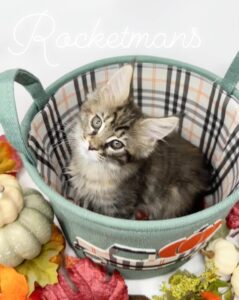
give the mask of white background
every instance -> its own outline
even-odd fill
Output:
[[[0,18],[0,72],[12,68],[23,68],[33,73],[40,79],[45,87],[72,69],[101,58],[121,55],[138,54],[151,55],[172,58],[196,65],[209,70],[220,76],[224,75],[229,65],[239,48],[239,0],[233,0],[170,0],[149,0],[145,1],[135,0],[106,0],[50,1],[42,0],[38,2],[30,0],[15,1],[8,0],[1,3]],[[161,45],[147,47],[145,43],[138,44],[133,42],[126,47],[121,46],[115,47],[106,46],[102,48],[92,41],[92,34],[97,23],[96,33],[103,33],[106,42],[113,33],[120,35],[126,28],[131,35],[138,33],[147,33],[151,41],[158,33],[164,41]],[[159,284],[165,277],[141,281],[128,281],[130,293],[141,293],[150,296],[158,292]],[[91,38],[91,45],[77,47],[76,45],[60,48],[57,42],[63,33],[68,33],[72,43],[78,35],[86,34],[89,42]],[[16,88],[17,103],[20,119],[22,118],[31,102],[30,97],[21,89]],[[174,37],[185,34],[184,44],[190,41],[193,31],[196,31],[198,39],[197,47],[183,45],[182,40],[175,41]],[[186,266],[191,270],[197,271],[201,270],[200,258],[197,257]],[[24,184],[33,185],[32,181],[24,171],[21,176],[21,180]],[[37,25],[40,14],[45,15]],[[38,40],[49,36],[44,43]]]

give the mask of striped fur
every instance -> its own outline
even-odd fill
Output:
[[[192,212],[199,207],[200,197],[208,189],[209,177],[209,172],[199,150],[188,142],[183,139],[176,133],[172,133],[178,124],[178,118],[174,117],[162,118],[150,118],[142,113],[129,94],[130,78],[126,81],[122,79],[124,67],[110,79],[106,85],[89,94],[88,100],[83,103],[75,125],[70,136],[72,143],[72,157],[69,167],[69,173],[71,177],[71,183],[76,192],[76,202],[81,206],[96,212],[115,217],[132,218],[137,210],[143,211],[148,214],[150,219],[162,219],[185,215]],[[114,150],[110,145],[114,139],[125,145],[119,150]],[[101,127],[96,129],[92,126],[92,121],[96,115],[101,121]]]

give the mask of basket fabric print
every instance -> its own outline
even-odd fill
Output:
[[[133,56],[119,57],[101,60],[82,67],[62,77],[45,90],[36,77],[24,70],[11,70],[0,74],[0,99],[1,103],[0,120],[10,141],[21,154],[25,165],[33,179],[39,187],[49,198],[69,242],[78,255],[86,255],[98,262],[118,268],[128,278],[142,278],[162,274],[178,267],[201,248],[218,229],[230,208],[239,198],[238,188],[239,180],[239,93],[235,86],[239,80],[239,53],[232,63],[224,78],[222,79],[204,70],[179,62],[155,57],[141,56]],[[146,114],[156,117],[168,116],[177,114],[183,116],[178,130],[182,136],[200,149],[211,163],[214,169],[211,190],[204,202],[205,210],[180,218],[158,221],[145,221],[123,220],[97,214],[77,206],[71,200],[77,200],[66,170],[71,154],[71,143],[67,138],[81,106],[88,93],[105,83],[123,64],[131,64],[134,69],[131,89],[134,100]],[[20,126],[18,121],[13,86],[15,81],[25,86],[32,96],[34,101]]]

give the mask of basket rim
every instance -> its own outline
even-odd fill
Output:
[[[34,165],[23,155],[21,155],[25,166],[34,182],[35,182],[42,192],[46,194],[52,202],[61,206],[62,210],[66,210],[74,214],[76,214],[83,219],[102,226],[129,231],[141,232],[156,231],[168,231],[182,228],[197,223],[200,225],[206,220],[213,222],[219,213],[226,215],[225,214],[236,201],[239,200],[239,189],[236,190],[229,196],[222,201],[210,207],[198,212],[186,216],[164,220],[159,220],[141,221],[121,219],[98,214],[80,207],[66,199],[61,195],[55,191],[45,183]],[[128,63],[137,62],[162,64],[174,67],[180,67],[184,69],[198,74],[220,85],[222,81],[222,78],[206,70],[196,66],[179,61],[171,59],[153,56],[137,55],[133,55],[129,56],[122,56],[112,57],[94,61],[94,62],[84,65],[62,76],[46,88],[46,94],[49,97],[59,89],[63,85],[70,81],[76,76],[93,69],[113,64]],[[37,112],[36,107],[33,103],[28,110],[22,122],[21,128],[26,144],[31,123]],[[230,97],[234,96],[239,103],[239,90],[235,89]]]

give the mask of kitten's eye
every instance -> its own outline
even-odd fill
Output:
[[[124,144],[121,142],[117,140],[114,140],[109,143],[109,144],[114,150],[118,150],[124,147]]]
[[[102,123],[102,122],[101,118],[97,115],[96,116],[95,115],[91,121],[91,126],[95,129],[99,129],[101,127]]]

